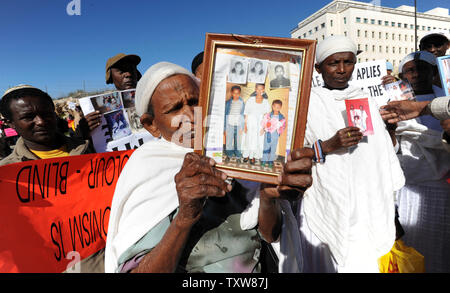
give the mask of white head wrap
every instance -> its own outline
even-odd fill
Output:
[[[317,46],[316,53],[316,63],[319,64],[332,54],[344,52],[353,52],[356,57],[357,52],[357,48],[354,42],[349,38],[345,36],[338,35],[334,36],[330,36],[319,42]]]
[[[414,60],[422,60],[434,66],[436,66],[436,57],[431,53],[427,51],[416,51],[418,52],[413,52],[409,54],[405,57],[403,59],[399,65],[399,73],[402,73],[403,66],[408,62]]]
[[[160,62],[151,66],[144,74],[137,84],[136,91],[135,99],[136,113],[140,116],[147,112],[148,106],[150,102],[152,96],[157,86],[165,79],[173,75],[178,74],[184,74],[190,76],[193,80],[197,80],[189,71],[182,67],[178,65],[172,63],[166,62]]]

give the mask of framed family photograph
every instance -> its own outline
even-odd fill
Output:
[[[199,104],[202,110],[201,147],[198,147],[199,140],[194,148],[196,152],[214,158],[217,163],[217,167],[233,178],[277,184],[277,177],[282,171],[290,151],[303,146],[314,61],[316,41],[298,39],[225,34],[208,34],[205,41],[204,62]],[[196,134],[200,130],[200,126],[196,126]]]

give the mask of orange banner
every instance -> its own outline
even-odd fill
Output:
[[[0,167],[0,272],[62,272],[74,264],[99,250],[105,246],[111,203],[117,179],[133,150],[121,151],[24,162]]]

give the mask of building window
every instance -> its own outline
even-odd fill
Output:
[[[382,53],[382,46],[379,46],[379,52]]]
[[[309,35],[312,35],[312,30],[309,30]]]
[[[398,28],[401,28],[401,23],[398,23]]]
[[[372,36],[373,40],[375,37],[375,33],[376,32],[372,31]]]
[[[388,26],[389,24],[388,20],[387,22],[386,20],[384,23],[385,26]]]
[[[360,30],[358,28],[357,33],[357,37],[360,37]]]
[[[393,65],[395,68],[396,64],[396,60],[393,60]]]
[[[414,29],[414,25],[410,24],[410,29]]]
[[[344,31],[344,36],[347,36],[347,31]]]
[[[325,36],[323,34],[322,36],[322,40],[324,40]]]
[[[361,61],[361,58],[358,58],[358,63],[362,62]]]
[[[395,47],[392,47],[392,53],[395,53]]]
[[[346,24],[346,17],[344,17],[343,20],[344,20],[344,24]]]
[[[375,19],[371,19],[371,24],[375,24]]]
[[[367,31],[365,31],[365,34],[364,34],[367,39],[368,33],[367,35]]]
[[[372,45],[372,52],[375,52],[375,45]]]
[[[361,50],[361,44],[358,44],[358,50]]]
[[[392,36],[392,40],[395,40],[395,34],[393,32]]]
[[[405,22],[404,27],[406,30],[408,26]]]
[[[333,20],[330,20],[330,27],[334,26],[333,25]]]
[[[368,50],[368,45],[366,43],[365,48],[366,53]]]
[[[431,27],[427,27],[427,30],[430,31],[431,29]]]
[[[385,39],[388,40],[389,38],[389,34],[387,32],[386,35]]]
[[[391,22],[391,26],[394,27],[395,27],[395,22]]]
[[[386,46],[386,51],[384,52],[388,53],[389,52],[389,48],[390,47]]]
[[[415,41],[414,40],[413,38],[414,38],[411,34],[411,42]]]
[[[407,36],[406,34],[404,40],[407,41]]]
[[[401,54],[402,49],[403,48],[399,47],[399,54]]]
[[[379,39],[381,39],[382,34],[383,33],[379,32]]]
[[[306,33],[305,34],[304,32],[303,37],[306,38]]]
[[[364,23],[367,24],[368,23],[368,19],[366,18],[364,18]]]
[[[356,17],[356,22],[359,23],[361,22],[361,18],[360,17]]]
[[[318,30],[318,26],[315,27],[315,32],[319,31]]]
[[[422,30],[425,30],[425,26],[422,26]]]
[[[382,25],[382,20],[378,20],[378,25]]]

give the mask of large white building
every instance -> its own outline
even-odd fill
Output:
[[[395,8],[391,8],[349,0],[335,0],[330,3],[299,23],[291,32],[291,38],[314,39],[319,41],[330,35],[346,35],[353,39],[362,52],[358,56],[358,62],[370,61],[380,59],[385,59],[393,64],[395,71],[402,58],[409,53],[415,51],[415,19],[414,7],[405,5]],[[440,29],[450,33],[450,23],[449,8],[437,8],[421,13],[417,12],[417,33],[418,37],[417,46],[418,48],[420,38],[430,31]]]

